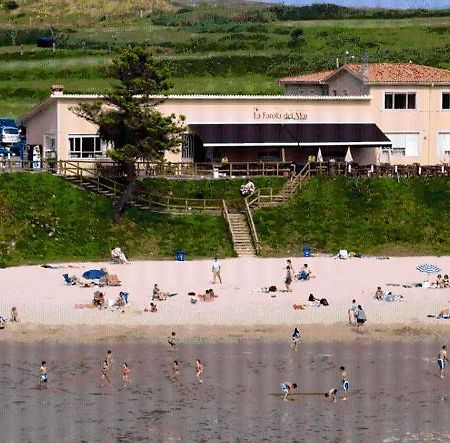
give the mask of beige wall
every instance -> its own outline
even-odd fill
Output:
[[[443,159],[437,157],[437,133],[442,132],[450,132],[450,111],[441,110],[442,92],[450,92],[450,87],[428,87],[424,86],[402,87],[371,86],[370,96],[358,97],[303,97],[299,96],[257,97],[187,97],[172,97],[159,106],[160,111],[167,114],[185,115],[187,124],[204,122],[229,123],[278,123],[282,122],[325,123],[353,122],[358,123],[376,123],[384,133],[419,133],[420,148],[418,157],[392,157],[390,162],[398,164],[408,164],[419,161],[423,165],[440,163]],[[81,101],[89,101],[86,97],[63,97],[54,97],[51,103],[25,121],[29,143],[42,144],[45,133],[55,133],[57,137],[58,159],[67,159],[69,149],[68,138],[69,134],[96,134],[97,130],[95,126],[74,114],[70,108],[75,106]],[[384,110],[384,96],[385,92],[416,92],[416,110]],[[375,150],[361,149],[358,156],[360,162],[376,162],[378,157]],[[166,158],[171,161],[180,161],[181,153],[169,153]],[[245,153],[235,154],[243,160],[249,158]],[[290,151],[289,159],[299,157]],[[352,76],[342,76],[342,80]]]
[[[335,75],[327,82],[329,90],[329,95],[345,96],[349,96],[368,95],[370,90],[363,84],[361,80],[345,71],[340,71]]]
[[[425,165],[441,163],[445,159],[437,157],[437,136],[438,132],[450,132],[450,111],[441,110],[442,102],[442,92],[446,92],[450,91],[450,87],[408,86],[395,86],[391,87],[381,86],[371,86],[372,105],[374,120],[382,131],[386,133],[419,133],[419,155],[416,157],[396,157],[391,160],[398,164],[410,164],[415,162]],[[384,109],[384,100],[385,92],[416,92],[416,109],[412,110],[388,110]]]
[[[27,143],[35,145],[35,144],[44,145],[44,140],[45,134],[54,134],[56,137],[57,131],[57,110],[56,106],[50,106],[44,108],[41,112],[37,113],[30,121],[26,123],[27,137]]]

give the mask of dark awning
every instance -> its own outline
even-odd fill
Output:
[[[320,123],[314,124],[310,123],[284,124],[280,123],[266,124],[229,124],[203,123],[188,125],[189,129],[199,137],[205,147],[260,146],[298,147],[315,146],[319,147],[330,146],[358,146],[365,147],[392,146],[391,142],[375,123]]]

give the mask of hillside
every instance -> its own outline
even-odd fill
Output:
[[[450,255],[450,181],[446,179],[405,179],[399,180],[386,178],[366,179],[315,177],[310,180],[291,203],[283,208],[263,209],[256,212],[254,218],[265,255],[298,255],[305,244],[317,251],[335,253],[340,249],[366,254],[393,255]]]
[[[121,245],[133,259],[174,258],[177,249],[185,249],[189,257],[233,256],[233,252],[227,228],[222,217],[204,215],[172,216],[132,210],[127,210],[120,225],[114,225],[111,221],[112,208],[109,200],[77,189],[57,177],[46,174],[0,174],[0,266],[24,263],[40,263],[56,261],[95,260],[107,258],[111,247]],[[405,179],[398,182],[394,179],[365,179],[316,177],[311,179],[290,203],[283,207],[261,209],[255,212],[254,217],[264,256],[299,256],[304,245],[310,246],[316,251],[331,253],[343,248],[365,254],[390,255],[450,255],[450,182],[446,179]],[[146,186],[160,192],[170,190],[174,196],[220,197],[220,188],[231,200],[238,197],[237,190],[242,181],[189,181],[158,180],[146,182]],[[282,179],[260,179],[258,186],[281,186]]]
[[[174,258],[177,249],[185,249],[189,257],[208,256],[232,256],[233,252],[227,228],[222,218],[208,215],[178,216],[169,216],[133,210],[128,210],[119,226],[112,224],[112,209],[110,200],[77,189],[57,177],[46,174],[17,173],[0,175],[0,266],[24,263],[41,263],[53,261],[80,260],[97,260],[109,257],[110,249],[115,246],[121,246],[134,258]]]

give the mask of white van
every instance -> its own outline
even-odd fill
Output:
[[[0,135],[1,139],[1,143],[5,145],[12,145],[12,144],[20,142],[20,131],[18,128],[12,127],[3,127],[2,126]]]

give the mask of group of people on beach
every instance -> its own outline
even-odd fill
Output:
[[[343,393],[342,400],[348,400],[348,392],[350,385],[347,372],[344,366],[340,366],[341,382],[341,386]],[[284,382],[280,384],[280,388],[284,396],[283,400],[288,402],[288,398],[292,391],[298,387],[298,383],[288,382]],[[291,346],[295,352],[297,351],[301,336],[299,328],[295,327],[292,333],[291,338]],[[340,389],[333,387],[327,391],[324,395],[326,398],[333,402],[337,402],[337,394]]]

